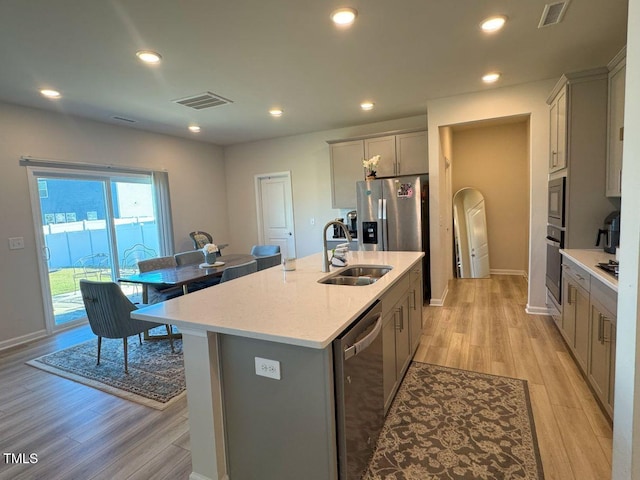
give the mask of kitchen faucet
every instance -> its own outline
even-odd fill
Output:
[[[325,226],[323,232],[323,265],[322,272],[329,272],[330,261],[328,257],[327,231],[330,226],[335,225],[341,227],[346,236],[347,242],[351,242],[352,238],[348,230],[347,225],[339,221],[335,220],[333,221],[329,221]]]

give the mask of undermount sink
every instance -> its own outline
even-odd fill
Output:
[[[322,279],[318,280],[318,283],[336,285],[361,286],[370,285],[374,283],[380,278],[390,271],[393,267],[386,265],[356,265],[354,266],[346,267]]]

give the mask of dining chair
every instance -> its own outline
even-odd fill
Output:
[[[281,252],[280,245],[253,245],[251,251],[251,255],[258,256],[264,256],[273,255]]]
[[[212,235],[206,232],[202,231],[194,231],[189,233],[189,237],[190,236],[194,243],[194,249],[201,249],[208,243],[213,243]]]
[[[178,286],[155,287],[151,285],[147,285],[147,298],[145,303],[150,304],[157,303],[183,295],[182,287]],[[176,267],[177,264],[174,256],[164,256],[138,261],[138,268],[141,274],[142,273],[167,268],[171,268]]]
[[[98,336],[97,365],[100,365],[102,338],[123,338],[124,356],[124,370],[128,375],[128,345],[127,340],[129,336],[138,335],[141,345],[142,341],[140,333],[162,325],[158,323],[132,319],[129,314],[138,308],[126,296],[122,291],[119,285],[113,282],[99,282],[80,279],[80,288],[88,320],[93,333]],[[173,337],[170,327],[167,323],[166,327],[170,342],[172,352],[174,352]]]
[[[276,245],[254,245],[251,250],[251,255],[253,255],[257,262],[257,269],[260,271],[281,264],[281,259],[280,246]]]
[[[177,266],[189,265],[198,264],[204,263],[204,253],[200,250],[192,250],[194,251],[189,251],[175,254],[174,256]]]
[[[252,260],[243,264],[227,267],[224,271],[221,277],[220,282],[221,283],[244,276],[251,273],[257,272],[257,264],[256,260]]]
[[[178,266],[191,265],[198,265],[205,262],[204,254],[202,250],[194,250],[175,254],[174,257]],[[219,284],[219,277],[194,282],[191,282],[188,287],[190,291],[195,291],[215,285]]]

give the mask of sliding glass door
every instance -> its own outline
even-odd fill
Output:
[[[157,204],[152,174],[112,174],[108,172],[29,167],[34,217],[41,254],[40,270],[49,331],[79,323],[87,319],[79,288],[79,280],[113,281],[122,276],[137,272],[137,260],[165,254],[165,242],[160,242],[161,220],[157,218]],[[135,301],[139,300],[140,290],[130,286],[122,288]]]

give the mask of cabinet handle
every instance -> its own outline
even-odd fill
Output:
[[[601,343],[602,343],[602,324],[603,316],[600,312],[599,314],[598,321],[598,342]]]
[[[399,331],[401,331],[401,326],[400,324],[401,320],[401,316],[399,315],[400,309],[396,309],[395,316],[395,329]]]
[[[623,126],[619,128],[619,139],[620,141],[624,141],[624,126]]]
[[[608,322],[609,328],[609,335],[608,337],[604,334],[606,330],[603,327],[603,344],[612,342],[611,341],[612,327],[612,322],[605,317],[603,317],[605,322]]]
[[[397,161],[396,164],[396,175],[400,175],[401,171],[401,165],[399,161]]]
[[[569,284],[568,287],[568,294],[567,303],[568,305],[572,305],[572,291],[574,287],[572,287],[574,286]]]

